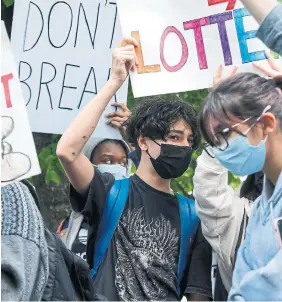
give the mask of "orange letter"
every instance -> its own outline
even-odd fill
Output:
[[[142,48],[140,38],[139,31],[136,31],[131,33],[132,37],[138,42],[139,46],[135,48],[135,50],[139,65],[137,70],[138,72],[138,74],[149,73],[161,72],[160,65],[158,64],[154,65],[150,65],[144,66],[144,62]]]

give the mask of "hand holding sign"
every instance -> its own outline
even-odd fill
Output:
[[[276,62],[278,61],[274,59],[270,52],[267,52],[267,56],[268,60],[263,62],[256,62],[252,64],[257,68],[257,69],[261,71],[268,77],[272,78],[280,76],[282,76],[282,64],[278,64],[282,62]]]
[[[138,45],[137,41],[133,38],[129,37],[130,38],[125,38],[121,41],[120,46],[120,47],[114,49],[113,51],[112,70],[111,79],[117,82],[122,85],[122,84],[126,79],[130,70],[135,71],[138,64],[137,59],[135,53],[134,47],[137,47]]]

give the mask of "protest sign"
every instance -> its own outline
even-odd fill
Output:
[[[11,48],[3,20],[1,26],[1,44],[2,48],[1,59],[1,157],[1,186],[5,185],[13,181],[28,178],[41,172],[31,131],[29,124],[28,117],[20,83],[18,78],[17,71]]]
[[[222,64],[228,69],[235,65],[239,67],[239,71],[254,71],[252,62],[265,59],[265,45],[254,36],[258,25],[245,8],[237,0],[170,0],[166,1],[160,0],[117,0],[123,35],[136,37],[140,45],[136,50],[140,65],[137,73],[131,73],[131,81],[135,97],[194,90],[211,87],[212,79],[217,67]]]
[[[110,74],[111,68],[112,48],[117,46],[122,37],[117,12],[117,7],[115,1],[94,1],[84,0],[80,1],[74,0],[63,1],[45,0],[16,0],[15,5],[12,32],[12,45],[19,67],[19,76],[22,86],[31,124],[32,131],[47,133],[62,134],[80,110],[93,98],[106,82]],[[106,125],[104,116],[100,121],[94,134],[100,137],[119,138],[119,132]],[[112,100],[125,103],[127,98],[128,80]],[[104,114],[114,111],[113,107],[108,106]]]

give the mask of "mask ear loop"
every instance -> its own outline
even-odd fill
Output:
[[[242,133],[245,135],[251,130],[262,117],[265,113],[271,109],[271,105],[268,105],[263,111],[261,115],[257,118],[254,124],[248,129],[244,132]],[[265,143],[266,141],[268,137],[268,135],[265,140]]]

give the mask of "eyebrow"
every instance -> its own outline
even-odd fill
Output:
[[[184,131],[182,130],[170,130],[169,134],[170,133],[175,133],[180,134],[184,134]]]
[[[103,153],[102,156],[104,156],[113,157],[114,155],[115,154],[107,153]],[[127,157],[125,156],[123,156],[122,159],[127,159]]]
[[[174,133],[180,134],[184,135],[185,134],[184,130],[176,130],[172,129],[169,133],[169,134]],[[193,138],[194,137],[192,133],[191,132],[188,136],[189,138]]]

